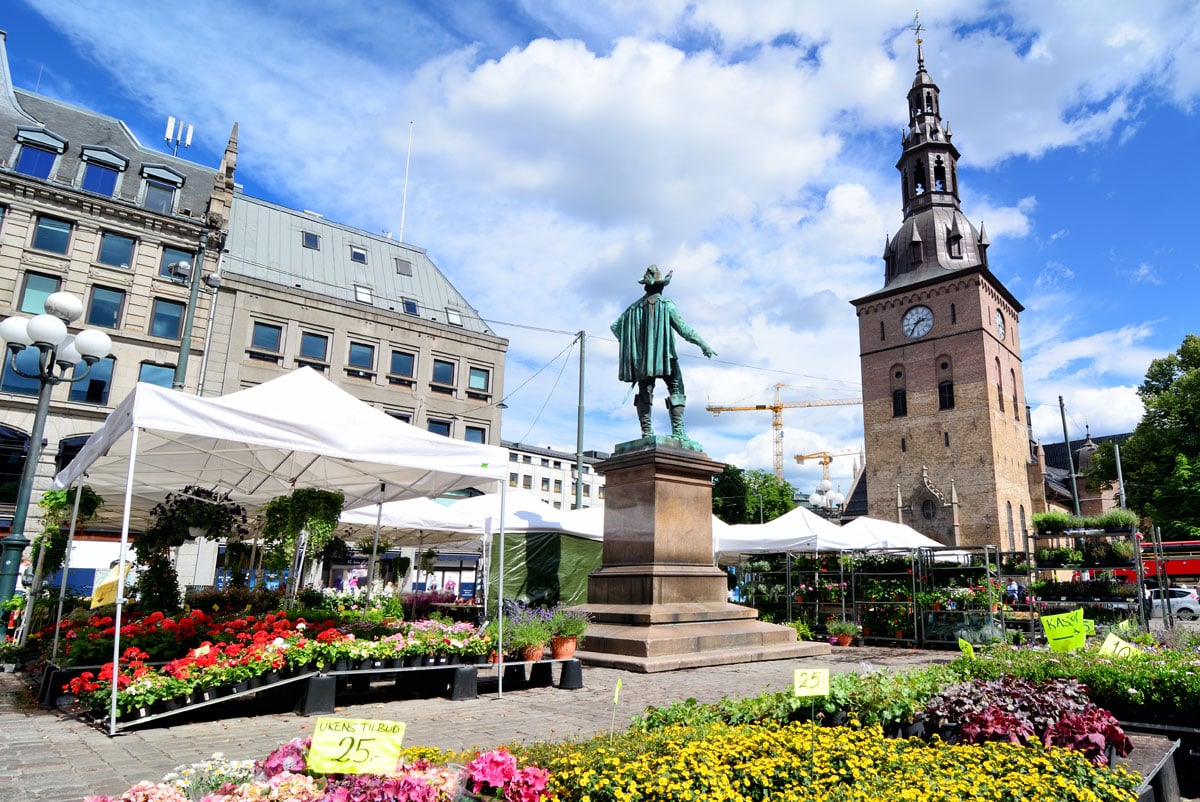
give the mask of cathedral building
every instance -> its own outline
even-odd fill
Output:
[[[904,221],[884,247],[884,287],[852,302],[858,316],[867,468],[867,512],[871,517],[900,521],[945,544],[955,546],[997,545],[1004,550],[1023,550],[1033,511],[1045,509],[1040,473],[1032,468],[1027,411],[1023,387],[1019,319],[1023,306],[989,269],[987,231],[970,223],[960,207],[957,159],[949,123],[943,122],[938,88],[926,70],[918,41],[918,68],[908,96],[909,121],[898,163]]]

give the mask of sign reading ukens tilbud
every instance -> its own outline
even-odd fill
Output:
[[[339,719],[317,718],[307,759],[308,769],[317,773],[356,774],[386,774],[395,772],[398,765],[406,724],[393,721],[366,719]]]
[[[1071,612],[1055,615],[1041,617],[1041,623],[1051,651],[1069,651],[1083,648],[1086,640],[1082,607]]]

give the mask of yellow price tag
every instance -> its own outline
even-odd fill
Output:
[[[1083,609],[1079,608],[1068,613],[1042,617],[1041,622],[1050,647],[1050,651],[1069,651],[1083,648],[1085,644],[1085,634],[1083,614]]]
[[[1134,652],[1132,645],[1110,631],[1100,648],[1100,654],[1109,654],[1121,658],[1131,656]]]
[[[972,644],[966,640],[960,637],[958,640],[958,644],[961,651],[964,655],[971,659],[975,659],[975,652]]]
[[[829,669],[795,669],[794,676],[794,696],[824,696],[829,694]]]
[[[622,681],[621,679],[618,679],[615,687],[613,701],[614,706],[618,703],[619,693],[621,689]]]
[[[1085,636],[1096,636],[1095,622],[1096,621],[1084,618],[1083,621]]]
[[[308,768],[316,773],[357,774],[383,774],[395,772],[398,765],[406,724],[382,720],[317,718],[307,761]]]

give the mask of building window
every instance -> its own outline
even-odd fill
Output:
[[[1020,411],[1018,402],[1017,387],[1017,383],[1015,374],[1015,370],[1010,370],[1010,382],[1012,389],[1012,396],[1011,396],[1014,415],[1014,420],[1020,422]]]
[[[454,326],[464,326],[460,312],[457,310],[447,307],[446,309],[447,323]]]
[[[944,439],[944,446],[948,448],[950,445],[950,440],[948,431],[943,433]]]
[[[60,440],[58,450],[55,459],[55,465],[56,471],[60,471],[72,462],[82,449],[90,437],[87,435],[76,435],[78,436],[65,437]]]
[[[413,267],[412,262],[407,259],[400,257],[395,257],[396,274],[409,277],[413,276]]]
[[[115,361],[113,357],[109,356],[94,363],[84,380],[70,384],[69,401],[102,405],[107,403],[112,379],[113,368]],[[82,373],[85,367],[85,363],[79,363],[74,370]]]
[[[44,313],[44,302],[49,295],[58,291],[61,285],[61,281],[59,277],[33,273],[26,273],[20,306],[20,311],[36,315]]]
[[[470,367],[468,389],[481,393],[487,393],[490,388],[490,370],[478,367]]]
[[[399,411],[388,411],[387,414],[391,417],[405,423],[411,424],[412,417],[411,413]]]
[[[935,502],[930,499],[925,499],[921,505],[921,513],[923,518],[931,521],[936,517],[937,509]]]
[[[518,480],[518,474],[514,472],[509,472],[509,487],[517,488]]]
[[[169,389],[173,386],[175,366],[154,364],[155,363],[140,363],[138,381]]]
[[[360,378],[371,378],[374,370],[374,362],[375,346],[370,344],[351,342],[349,348],[346,374]]]
[[[526,475],[522,477],[522,488],[527,489],[532,489],[532,476]]]
[[[552,465],[554,469],[561,469],[562,467],[562,462],[559,460],[554,460]]]
[[[110,232],[102,232],[101,242],[97,260],[101,264],[128,269],[133,261],[133,253],[135,242],[134,238]]]
[[[250,358],[271,361],[277,363],[281,349],[283,330],[282,326],[260,322],[253,322]]]
[[[549,467],[551,461],[547,458],[541,458],[540,461],[540,465],[543,467]]]
[[[938,388],[939,410],[948,410],[954,408],[954,382],[949,380],[939,381]]]
[[[185,307],[185,303],[161,298],[157,298],[153,301],[149,333],[152,336],[174,339],[178,339],[180,335]]]
[[[392,350],[391,355],[389,371],[389,376],[403,381],[403,383],[410,383],[414,375],[415,365],[415,355],[409,352]]]
[[[373,294],[371,288],[366,287],[359,285],[354,285],[355,296],[355,300],[359,302],[369,304],[373,303]]]
[[[902,453],[907,451],[906,450],[906,440],[903,436],[900,441],[900,449]]]
[[[164,247],[160,260],[159,275],[173,280],[186,282],[190,275],[190,268],[194,264],[194,253],[169,247]],[[182,267],[181,263],[185,263],[189,266],[186,270]]]
[[[323,363],[328,361],[328,336],[311,332],[301,332],[299,354],[301,358],[316,361]]]
[[[173,210],[176,186],[147,179],[143,204],[143,208],[153,212],[164,214],[170,214]]]
[[[1002,413],[1005,409],[1005,400],[1002,381],[1002,376],[1000,362],[997,357],[995,361],[996,375],[996,386],[999,409]]]
[[[37,222],[32,244],[33,248],[60,254],[67,254],[72,226],[70,222],[48,217],[39,216]]]
[[[451,422],[447,420],[429,419],[427,423],[428,431],[447,437],[451,437]]]
[[[880,340],[883,341],[886,339],[885,330],[885,323],[881,320],[879,324]]]
[[[1013,509],[1011,501],[1006,501],[1007,529],[1010,551],[1016,551],[1016,544]]]
[[[401,301],[404,305],[404,314],[409,315],[418,315],[422,313],[417,307],[417,302],[410,298],[405,298]]]
[[[6,354],[3,366],[3,373],[0,379],[0,387],[3,391],[17,394],[34,396],[38,395],[40,388],[40,382],[36,379],[27,378],[15,372],[11,367],[12,358]],[[28,347],[16,354],[16,367],[27,374],[38,375],[40,368],[40,350],[33,347]]]
[[[88,325],[118,329],[126,293],[122,290],[98,286],[94,286],[92,291],[86,319]]]
[[[452,388],[455,382],[455,364],[446,360],[434,359],[433,364],[432,381],[436,384],[447,386]]]
[[[93,162],[89,162],[85,167],[82,185],[83,190],[111,198],[114,193],[119,172],[115,169],[106,165]]]
[[[956,311],[956,306],[953,302],[950,307],[950,314],[951,320],[949,321],[953,324],[957,322]]]
[[[550,477],[543,477],[540,481],[540,488],[542,492],[550,492]]]
[[[519,461],[519,455],[515,452],[509,452],[509,461],[515,463]]]
[[[468,442],[482,444],[486,443],[486,431],[483,427],[469,426],[465,427],[464,439]]]
[[[366,265],[367,263],[367,253],[364,247],[350,245],[350,258],[351,262]]]
[[[522,455],[522,464],[532,464],[532,459],[531,455]]]
[[[312,232],[302,231],[302,244],[303,248],[315,250],[320,250],[320,236]]]
[[[953,234],[948,239],[948,246],[949,256],[956,259],[961,258],[963,254],[962,249],[962,234]]]
[[[907,415],[907,398],[904,368],[900,365],[894,365],[891,370],[891,382],[893,413],[893,417],[901,417]]]
[[[23,144],[17,159],[14,169],[18,173],[43,180],[48,180],[58,154],[52,150],[28,144]]]
[[[562,493],[562,479],[554,479],[554,493]]]

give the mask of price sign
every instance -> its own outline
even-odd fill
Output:
[[[1083,619],[1084,631],[1086,636],[1096,636],[1095,621],[1090,619]]]
[[[398,765],[406,724],[382,720],[317,718],[307,761],[308,768],[317,773],[357,774],[365,773],[382,774],[394,772]]]
[[[958,644],[961,651],[964,655],[971,659],[975,659],[975,652],[972,644],[966,640],[960,637],[958,640]]]
[[[1085,644],[1085,634],[1083,614],[1083,610],[1080,608],[1068,613],[1042,617],[1041,622],[1050,647],[1051,651],[1069,651],[1083,648]]]
[[[794,696],[824,696],[829,694],[829,669],[796,669],[794,673]]]
[[[1110,632],[1100,647],[1100,654],[1109,654],[1121,658],[1129,656],[1134,653],[1131,645],[1116,635]]]

